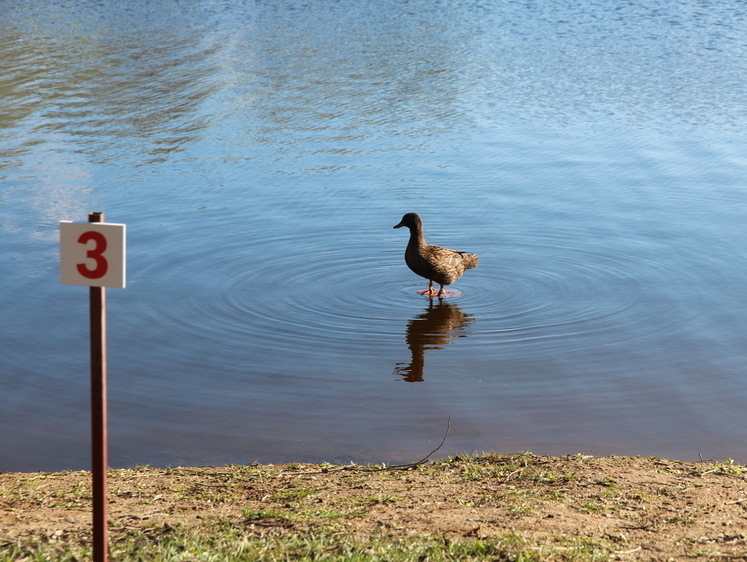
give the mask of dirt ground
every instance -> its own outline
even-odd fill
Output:
[[[384,533],[393,537],[424,535],[485,539],[513,533],[524,539],[527,548],[557,552],[581,543],[599,545],[612,560],[747,560],[747,468],[731,463],[691,463],[650,458],[570,456],[544,457],[526,453],[512,456],[490,455],[434,461],[409,469],[367,470],[363,468],[300,464],[236,466],[213,468],[140,468],[109,471],[109,511],[112,541],[132,530],[160,527],[199,526],[217,520],[244,526],[248,533],[279,533],[302,529],[333,518],[344,532],[367,536]],[[90,536],[90,474],[86,472],[0,473],[0,547],[24,541],[87,540]]]

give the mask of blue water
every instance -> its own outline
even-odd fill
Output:
[[[110,457],[112,466],[308,461],[401,462],[419,460],[441,441],[450,417],[451,430],[439,456],[475,451],[614,454],[747,460],[747,249],[747,7],[739,2],[466,2],[401,1],[131,2],[119,5],[80,0],[0,2],[0,306],[4,325],[0,371],[0,470],[80,469],[89,467],[87,290],[58,284],[58,221],[85,220],[88,211],[105,211],[109,222],[128,224],[128,287],[108,290]],[[438,302],[416,294],[426,283],[408,270],[402,259],[408,233],[391,228],[411,210],[423,216],[428,242],[479,254],[481,263],[452,286],[463,294]]]

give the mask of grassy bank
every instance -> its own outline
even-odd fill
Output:
[[[571,456],[545,457],[524,453],[451,458],[408,468],[316,465],[263,465],[210,468],[142,468],[110,471],[110,540],[112,560],[338,560],[363,561],[530,560],[747,560],[747,469],[730,462],[690,463],[649,458]],[[86,472],[0,474],[0,561],[90,560],[90,474]]]

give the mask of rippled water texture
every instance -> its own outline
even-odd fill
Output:
[[[0,470],[50,470],[89,467],[87,290],[58,284],[58,221],[85,220],[87,211],[106,211],[108,221],[128,224],[128,287],[108,290],[110,454],[112,466],[305,461],[401,462],[419,460],[441,441],[450,417],[451,431],[440,455],[478,451],[615,454],[747,460],[747,288],[747,13],[742,2],[574,2],[292,1],[113,3],[0,0],[0,301],[4,326],[0,372]],[[481,263],[452,286],[462,294],[439,302],[416,293],[426,284],[403,264],[407,229],[392,230],[406,211],[422,215],[428,242],[479,254]]]

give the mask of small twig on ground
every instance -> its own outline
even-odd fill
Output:
[[[444,436],[440,444],[432,451],[420,460],[416,462],[400,465],[395,465],[379,467],[364,467],[353,464],[332,468],[314,471],[294,472],[281,472],[278,476],[302,475],[319,474],[348,470],[352,470],[366,472],[372,472],[392,470],[411,470],[427,462],[431,456],[439,450],[445,442],[449,434],[450,428],[450,415],[447,422],[447,428]]]
[[[519,474],[522,472],[523,472],[524,468],[520,468],[516,470],[515,470],[506,476],[505,481],[507,481],[511,479],[514,475]]]
[[[641,545],[637,547],[629,550],[623,551],[618,551],[614,553],[619,556],[622,555],[632,554],[641,550],[643,550],[642,549]]]
[[[450,415],[447,422],[447,428],[444,436],[440,444],[436,448],[423,458],[417,462],[401,465],[394,465],[380,468],[376,467],[362,467],[361,470],[377,471],[386,470],[407,470],[412,469],[428,461],[430,457],[442,447],[448,437],[450,429]]]
[[[729,505],[741,503],[747,501],[747,498],[742,498],[733,501],[725,502],[725,505]]]

